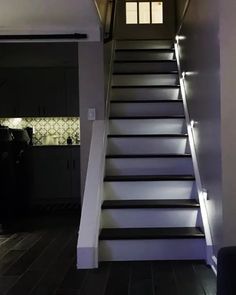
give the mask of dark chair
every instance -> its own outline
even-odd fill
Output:
[[[225,247],[221,249],[218,253],[217,268],[217,295],[236,295],[236,246],[234,247]]]

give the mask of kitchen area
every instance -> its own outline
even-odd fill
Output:
[[[25,214],[35,207],[60,206],[70,206],[78,208],[80,203],[80,122],[78,78],[78,45],[74,43],[59,43],[2,43],[0,49],[0,140],[1,162],[0,170],[1,180],[0,207],[1,215],[0,225],[18,215]]]

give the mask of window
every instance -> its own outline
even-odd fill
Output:
[[[151,12],[152,10],[152,23],[155,24],[159,24],[163,23],[163,2],[151,2],[152,7]]]
[[[149,1],[143,1],[135,2],[127,1],[126,4],[126,24],[162,24],[163,22],[163,2]]]
[[[137,24],[137,14],[138,16],[137,2],[126,2],[126,24]]]
[[[139,2],[139,24],[150,24],[150,2]]]

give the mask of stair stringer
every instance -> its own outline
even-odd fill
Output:
[[[180,89],[183,101],[185,117],[186,122],[189,141],[190,150],[192,155],[192,159],[194,172],[196,183],[196,188],[199,201],[202,220],[203,228],[205,234],[206,248],[206,261],[208,265],[214,266],[213,244],[208,215],[207,208],[207,191],[203,188],[199,169],[198,164],[197,156],[195,147],[193,127],[188,109],[187,97],[185,88],[184,75],[181,69],[179,49],[178,43],[178,39],[176,36],[175,50],[175,54],[177,62],[180,82]]]
[[[98,268],[98,238],[100,230],[101,206],[103,199],[103,183],[105,167],[105,157],[107,145],[107,121],[103,120],[98,120],[93,123],[91,143],[89,157],[86,179],[84,195],[81,216],[80,228],[79,229],[77,245],[77,268],[81,269]]]

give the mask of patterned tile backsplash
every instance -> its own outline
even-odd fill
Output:
[[[57,138],[59,144],[63,145],[67,143],[68,136],[72,137],[73,143],[79,143],[80,137],[80,119],[77,117],[64,117],[60,118],[55,117],[51,118],[14,118],[0,119],[0,124],[7,126],[10,128],[19,128],[32,127],[34,131],[33,138],[33,145],[40,145],[45,144],[45,140],[46,136],[52,136]]]

